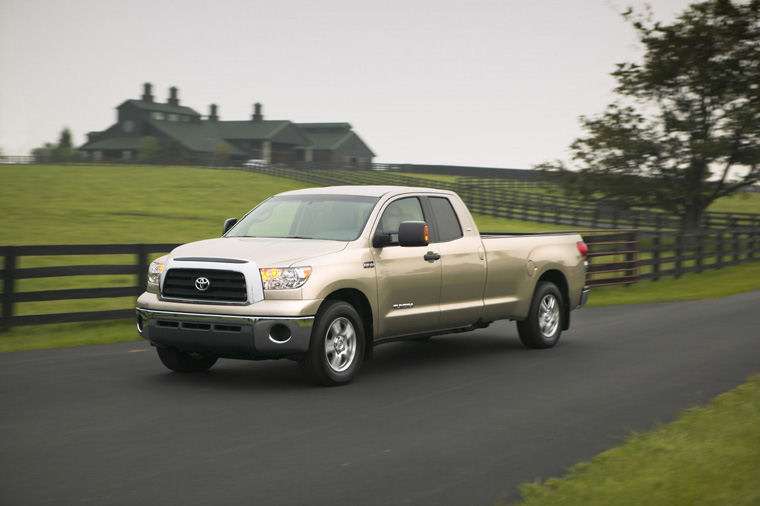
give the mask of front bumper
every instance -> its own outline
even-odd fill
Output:
[[[301,355],[308,351],[314,316],[286,317],[245,316],[165,311],[137,307],[137,326],[139,335],[155,345],[175,348],[183,351],[209,354],[221,357],[254,359],[265,358],[276,358]]]
[[[581,308],[587,303],[590,292],[590,287],[586,286],[585,286],[582,291],[581,298],[579,303],[577,307],[579,309]]]

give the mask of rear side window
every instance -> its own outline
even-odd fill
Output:
[[[460,238],[463,236],[462,230],[456,214],[449,200],[443,197],[431,197],[429,201],[431,205],[436,222],[439,242],[446,242]]]

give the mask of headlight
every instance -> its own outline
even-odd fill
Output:
[[[304,267],[270,268],[264,268],[260,269],[260,273],[264,290],[285,289],[290,289],[299,288],[305,284],[311,273],[311,267]]]
[[[165,264],[161,262],[155,261],[151,263],[148,273],[147,292],[158,293],[159,284],[160,276],[164,269]]]

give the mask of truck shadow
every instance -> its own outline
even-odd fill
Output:
[[[438,336],[425,341],[396,341],[376,347],[373,358],[363,364],[362,369],[351,384],[339,390],[358,388],[378,382],[385,384],[390,380],[401,376],[409,380],[425,376],[436,377],[441,374],[457,373],[467,375],[474,365],[479,370],[494,368],[503,369],[511,364],[523,363],[529,355],[536,358],[548,356],[540,351],[526,350],[515,335],[505,335],[486,330],[469,333]],[[307,381],[293,360],[267,360],[253,362],[221,359],[209,372],[197,374],[181,374],[161,371],[144,379],[155,386],[173,387],[211,388],[215,389],[278,392],[318,388]]]

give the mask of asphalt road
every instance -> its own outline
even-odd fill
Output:
[[[574,313],[573,327],[553,350],[523,350],[512,323],[502,322],[477,332],[381,346],[353,383],[340,389],[305,385],[295,364],[288,361],[258,362],[220,361],[208,374],[182,375],[166,372],[149,346],[141,342],[0,355],[0,503],[4,505],[75,504],[209,505],[270,504],[358,505],[421,504],[478,505],[516,499],[519,483],[560,475],[566,467],[618,443],[626,434],[672,420],[682,410],[732,388],[760,370],[760,291],[711,301],[586,309]]]

